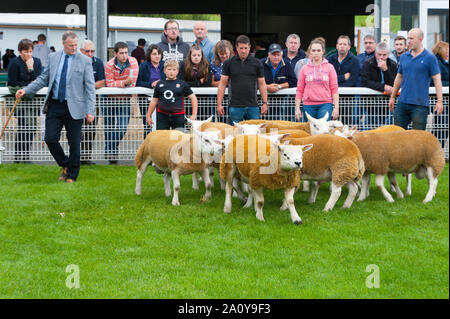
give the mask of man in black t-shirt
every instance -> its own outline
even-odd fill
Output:
[[[161,79],[155,87],[153,98],[150,103],[146,117],[148,125],[152,128],[153,124],[151,116],[156,107],[157,112],[156,119],[156,130],[162,130],[177,129],[183,131],[185,122],[184,117],[185,113],[184,108],[184,97],[186,96],[190,99],[192,107],[192,114],[190,118],[192,120],[196,119],[198,104],[197,98],[187,83],[181,80],[177,79],[179,68],[178,62],[174,60],[167,60],[164,65],[164,73],[167,75],[165,80]]]
[[[224,62],[222,75],[218,89],[217,98],[217,115],[224,115],[224,109],[222,104],[226,87],[230,83],[228,94],[229,100],[229,114],[231,124],[244,120],[259,119],[260,115],[264,115],[268,112],[267,95],[267,89],[264,76],[264,71],[262,63],[257,59],[249,55],[250,49],[250,39],[244,35],[240,35],[236,41],[236,48],[239,54]],[[258,86],[262,99],[261,111],[258,105],[257,92]]]

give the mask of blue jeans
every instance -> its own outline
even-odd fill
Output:
[[[245,120],[260,119],[260,108],[257,106],[252,106],[250,107],[229,107],[229,112],[230,124],[234,126],[234,122],[239,122]]]
[[[121,105],[107,106],[103,107],[104,128],[105,140],[105,154],[118,154],[118,147],[120,142],[126,133],[129,122],[130,114],[130,99],[125,99],[123,100],[117,100],[117,103],[121,103]]]
[[[412,129],[422,130],[426,130],[426,122],[428,114],[429,106],[422,106],[398,102],[394,110],[394,124],[400,126],[406,130],[408,126],[412,121]]]
[[[354,102],[352,110],[352,123],[358,125],[359,130],[364,130],[368,129],[367,124],[368,124],[367,117],[367,113],[365,108],[361,106],[361,100],[360,95],[354,95]],[[363,116],[364,114],[364,122],[360,120]]]
[[[326,104],[308,105],[303,105],[302,108],[302,117],[304,122],[307,122],[308,120],[305,113],[306,112],[311,116],[314,118],[318,119],[323,118],[326,114],[328,111],[328,119],[326,120],[331,120],[332,117],[333,105],[332,103],[324,103]]]

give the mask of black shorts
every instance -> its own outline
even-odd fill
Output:
[[[159,130],[179,129],[184,131],[185,123],[185,121],[184,114],[169,114],[158,112],[157,111],[156,118],[156,129]]]

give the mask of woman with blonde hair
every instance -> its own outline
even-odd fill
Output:
[[[443,41],[439,41],[433,46],[432,51],[433,53],[436,57],[438,61],[439,69],[440,67],[442,86],[449,86],[449,43]],[[434,87],[434,83],[432,83],[433,85]]]
[[[213,50],[214,54],[214,58],[211,64],[211,68],[213,75],[212,86],[218,86],[219,84],[222,73],[223,63],[234,55],[233,47],[231,43],[227,40],[222,40],[217,42]]]

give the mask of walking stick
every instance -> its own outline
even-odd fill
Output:
[[[0,140],[1,140],[3,136],[7,126],[11,118],[18,103],[20,103],[20,98],[18,99],[16,99],[13,107],[10,113],[4,126],[0,135]]]

